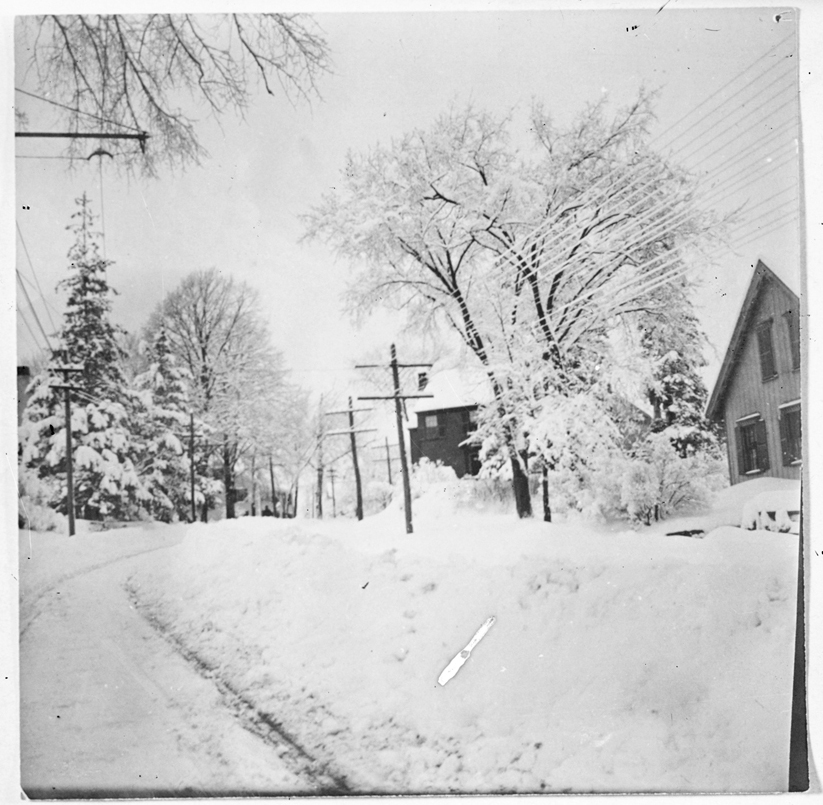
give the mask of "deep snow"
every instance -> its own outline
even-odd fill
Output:
[[[400,511],[392,509],[363,522],[253,519],[183,527],[185,539],[154,562],[148,556],[127,582],[139,606],[264,712],[274,715],[302,747],[356,792],[523,792],[594,791],[741,792],[786,790],[787,778],[798,541],[796,535],[738,529],[740,489],[734,487],[703,522],[721,526],[701,539],[662,536],[662,528],[612,533],[586,524],[553,524],[456,509],[448,493],[434,491],[415,502],[415,534],[405,535]],[[436,680],[447,664],[490,615],[497,620],[456,676],[443,687]]]
[[[125,575],[141,560],[156,564],[166,548],[183,537],[183,530],[159,526],[80,534],[71,538],[59,533],[21,533],[20,686],[21,736],[20,786],[30,798],[188,796],[214,794],[305,792],[319,789],[294,771],[287,747],[262,741],[246,729],[211,680],[204,678],[137,613],[124,590]]]

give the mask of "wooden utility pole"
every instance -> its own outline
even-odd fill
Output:
[[[196,435],[195,430],[194,413],[190,411],[188,433],[183,434],[179,433],[175,434],[179,439],[188,438],[190,469],[191,518],[192,523],[197,522],[196,505],[195,499],[196,485],[195,456],[195,439],[202,438]],[[206,447],[210,446],[208,442],[203,442],[201,446]],[[206,522],[205,511],[205,502],[204,504],[204,516],[203,521]]]
[[[324,475],[323,452],[323,441],[321,433],[318,440],[318,461],[316,487],[316,516],[321,520],[323,516],[322,502]]]
[[[271,495],[273,514],[277,517],[278,503],[276,497],[274,476],[273,467],[273,459],[271,455],[269,455],[269,467],[271,491]],[[284,514],[282,503],[281,504],[281,514]]]
[[[376,446],[372,449],[381,450],[385,450],[385,460],[389,485],[393,484],[392,475],[392,461],[400,459],[391,455],[391,447],[397,447],[397,445],[390,445],[387,437],[385,437],[385,442],[384,446]],[[382,462],[384,458],[373,459],[373,460]]]
[[[355,478],[356,496],[356,516],[359,521],[363,519],[363,501],[362,494],[361,479],[357,457],[356,438],[354,426],[354,419],[352,398],[348,396],[348,417],[353,466]]]
[[[81,388],[68,385],[69,374],[83,372],[83,366],[74,366],[52,367],[52,370],[63,373],[64,384],[55,384],[50,386],[51,388],[65,391],[64,401],[65,405],[67,481],[67,507],[69,526],[69,536],[75,536],[75,521],[73,473],[71,412],[70,391],[82,391]]]
[[[328,436],[349,434],[350,438],[350,448],[352,457],[355,480],[356,494],[356,515],[358,520],[363,520],[363,509],[362,486],[357,454],[356,433],[370,432],[376,430],[372,428],[355,429],[354,413],[359,412],[371,411],[373,408],[365,408],[353,409],[352,397],[348,397],[348,408],[341,411],[336,411],[326,412],[326,415],[347,414],[349,426],[348,430],[331,431],[325,434]]]
[[[191,523],[196,522],[195,484],[194,442],[195,441],[194,420],[194,414],[190,412],[190,432],[189,447],[190,469],[191,499]]]
[[[362,396],[357,399],[364,400],[394,400],[403,485],[404,497],[404,510],[407,534],[413,533],[411,502],[410,475],[405,446],[405,438],[403,430],[403,400],[413,398],[432,398],[432,394],[401,394],[399,374],[399,368],[414,368],[423,367],[430,368],[433,364],[399,364],[397,360],[396,347],[392,343],[390,351],[391,360],[389,366],[392,372],[393,392],[392,396]],[[384,366],[362,365],[354,368],[385,368]]]
[[[329,472],[329,477],[331,482],[332,504],[333,508],[332,513],[333,518],[336,518],[336,504],[335,487],[334,480],[335,482],[336,472],[334,467],[330,467]]]

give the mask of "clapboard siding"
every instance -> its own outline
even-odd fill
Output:
[[[740,418],[759,412],[766,424],[769,459],[769,469],[760,474],[791,479],[800,479],[800,466],[783,466],[779,419],[781,405],[799,399],[801,395],[800,370],[793,368],[790,332],[784,314],[790,311],[797,315],[798,300],[776,283],[767,279],[763,281],[755,302],[748,311],[742,340],[735,356],[725,395],[723,416],[729,449],[730,479],[733,484],[756,476],[742,474],[738,465],[736,434],[735,425]],[[764,381],[761,375],[760,358],[757,335],[757,326],[770,319],[776,372],[776,377]]]

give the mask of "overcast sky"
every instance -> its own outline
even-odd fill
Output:
[[[616,108],[631,98],[642,84],[659,90],[657,134],[664,132],[690,111],[699,110],[659,141],[683,134],[670,148],[675,158],[694,170],[712,172],[730,160],[741,146],[796,118],[796,81],[777,79],[797,62],[796,13],[770,8],[680,9],[673,2],[662,10],[642,3],[639,10],[317,14],[333,55],[334,72],[319,81],[323,100],[294,106],[284,99],[259,95],[243,122],[229,114],[219,124],[205,118],[197,130],[211,157],[179,174],[163,172],[157,180],[127,179],[105,160],[101,182],[97,158],[69,172],[65,160],[20,157],[60,155],[59,144],[18,141],[16,218],[56,325],[63,302],[53,287],[65,275],[71,235],[65,230],[77,196],[87,191],[98,214],[103,208],[110,283],[121,293],[114,303],[115,319],[130,331],[138,331],[155,305],[190,271],[215,266],[258,289],[274,338],[299,382],[318,389],[374,348],[388,352],[396,318],[382,317],[358,333],[339,309],[348,271],[324,246],[301,244],[301,218],[338,181],[347,150],[358,152],[417,127],[427,128],[452,101],[523,117],[533,99],[540,99],[560,124],[606,93]],[[766,176],[768,152],[759,155],[763,178],[723,201],[724,208],[747,201],[750,206],[782,190],[771,206],[785,204],[786,223],[723,257],[719,270],[702,270],[703,290],[696,301],[713,347],[707,379],[714,378],[756,259],[761,258],[793,287],[800,290],[798,214],[796,158]],[[17,94],[18,106],[28,114],[32,129],[53,119],[44,104]],[[18,320],[18,358],[24,360],[32,354],[35,340]],[[19,249],[16,266],[26,278],[33,278],[26,255]],[[33,294],[34,305],[47,330],[52,330],[43,303]],[[774,145],[791,149],[796,132],[790,128]],[[747,94],[726,98],[746,81],[754,80]],[[718,146],[726,120],[740,121]],[[742,73],[743,77],[724,93],[723,86]],[[750,214],[752,219],[770,209],[769,205]],[[754,69],[744,71],[775,47]],[[736,106],[743,99],[749,118]]]

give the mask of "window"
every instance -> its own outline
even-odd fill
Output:
[[[799,316],[796,311],[791,310],[784,313],[784,318],[787,327],[791,349],[792,363],[792,369],[796,370],[800,368],[801,361],[800,350],[799,325]]]
[[[434,439],[442,437],[445,435],[445,426],[439,423],[437,414],[428,414],[424,416],[424,439]]]
[[[474,409],[472,410],[465,410],[461,412],[462,423],[464,435],[467,435],[477,429],[478,417],[478,411]]]
[[[738,473],[743,474],[753,474],[763,472],[769,469],[769,461],[766,428],[765,421],[758,415],[739,421],[736,427],[737,435],[738,461]]]
[[[799,402],[780,408],[780,432],[783,461],[783,466],[791,466],[801,463],[802,457],[801,410]]]
[[[772,336],[772,321],[771,319],[758,325],[756,329],[761,369],[761,378],[763,382],[774,378],[777,374],[775,363]]]

